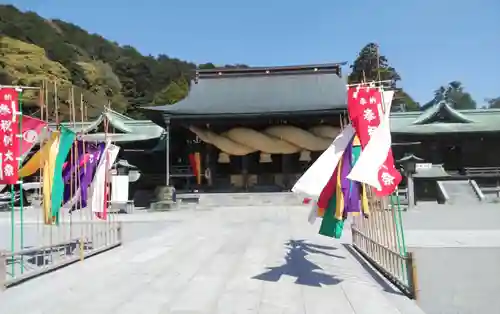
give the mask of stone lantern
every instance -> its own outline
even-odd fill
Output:
[[[423,159],[418,157],[413,154],[408,153],[402,158],[398,162],[402,164],[405,175],[407,179],[407,188],[408,208],[410,208],[416,204],[415,196],[414,179],[413,177],[416,172],[416,167],[417,163],[422,163]]]

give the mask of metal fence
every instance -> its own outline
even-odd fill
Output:
[[[369,201],[370,213],[368,218],[360,216],[354,217],[352,228],[352,237],[353,247],[391,282],[410,298],[416,299],[417,295],[417,291],[416,270],[413,257],[411,253],[407,251],[404,236],[404,232],[402,223],[401,210],[398,197],[379,198],[370,190],[369,197]]]
[[[38,245],[28,245],[23,249],[15,251],[0,251],[0,290],[13,286],[30,279],[111,249],[121,245],[122,241],[122,227],[121,222],[113,220],[103,221],[95,220],[63,222],[57,226],[45,225],[38,223],[24,223],[24,233],[31,236],[27,242],[38,243]]]

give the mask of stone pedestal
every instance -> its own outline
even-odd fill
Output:
[[[155,193],[156,201],[151,204],[151,211],[166,211],[171,210],[176,208],[177,206],[176,192],[174,186],[160,186],[155,189]]]

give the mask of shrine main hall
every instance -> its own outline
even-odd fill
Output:
[[[280,191],[289,190],[300,176],[330,144],[347,122],[346,103],[346,80],[341,71],[342,64],[324,64],[319,65],[198,70],[193,80],[187,97],[176,104],[143,108],[148,118],[169,132],[155,148],[154,157],[137,165],[143,173],[143,179],[164,177],[163,183],[174,185],[178,190],[195,189],[202,191]],[[439,102],[424,111],[402,112],[392,112],[390,118],[395,158],[399,160],[410,153],[416,155],[425,163],[440,164],[448,173],[459,176],[467,176],[467,169],[499,167],[498,156],[500,152],[497,144],[500,138],[500,109],[455,110],[451,103]],[[168,159],[165,152],[168,147],[169,152]]]

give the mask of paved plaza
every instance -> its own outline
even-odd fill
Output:
[[[357,314],[423,314],[414,302],[401,295],[372,273],[349,252],[343,244],[350,241],[348,229],[342,242],[317,235],[318,227],[307,224],[307,207],[297,206],[214,207],[194,208],[162,213],[146,213],[120,216],[124,223],[125,243],[119,248],[11,288],[0,294],[0,313],[17,314],[88,314],[134,313],[141,314],[169,313],[173,314],[230,313],[255,313],[266,314],[291,313],[324,314],[328,313]]]
[[[417,268],[419,289],[419,305],[428,314],[485,313],[500,314],[500,299],[498,298],[500,271],[498,264],[500,260],[500,212],[498,204],[483,204],[472,206],[451,206],[422,202],[416,207],[403,215],[406,241],[409,250],[413,252]]]

